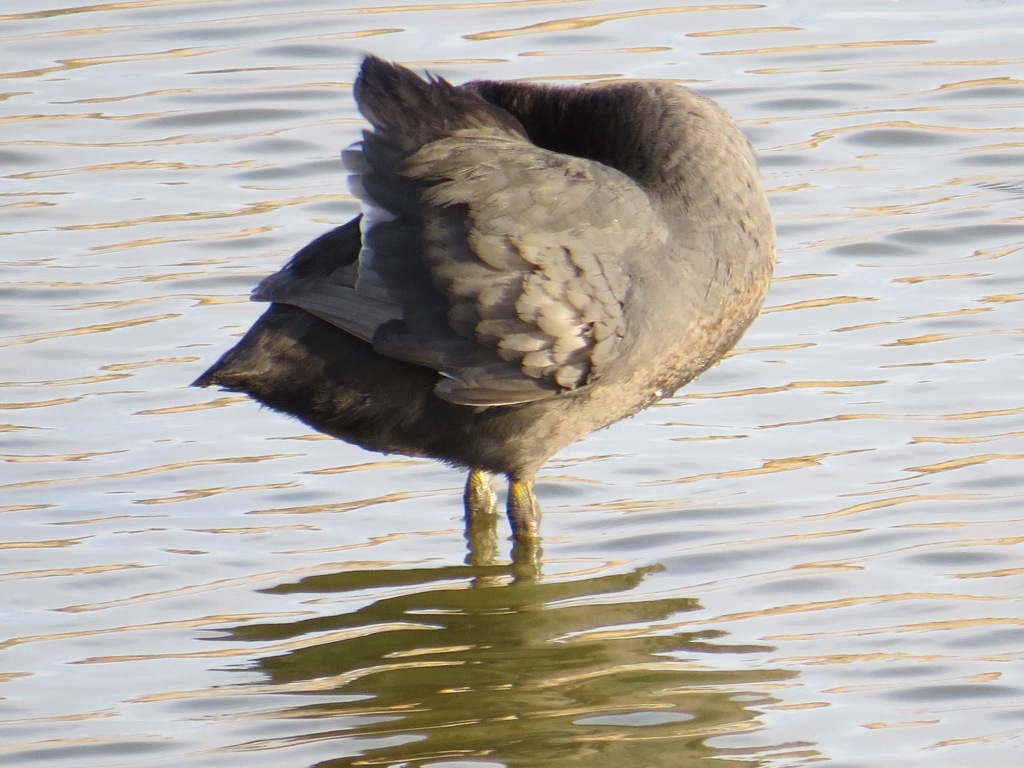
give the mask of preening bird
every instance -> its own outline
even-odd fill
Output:
[[[193,383],[239,391],[324,433],[374,451],[431,457],[469,471],[464,500],[469,517],[494,514],[493,473],[508,476],[507,512],[517,543],[537,541],[540,510],[532,488],[538,469],[557,451],[589,433],[636,413],[673,392],[721,359],[756,318],[768,287],[775,257],[775,233],[754,152],[732,119],[715,103],[679,85],[658,80],[567,87],[511,81],[477,81],[458,86],[371,56],[363,61],[354,89],[355,102],[371,127],[343,154],[351,190],[361,203],[362,214],[313,241],[254,289],[253,299],[271,304],[239,343]]]

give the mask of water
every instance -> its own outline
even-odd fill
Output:
[[[0,764],[24,766],[409,766],[447,768],[588,764],[594,766],[1020,766],[1024,760],[1024,610],[1021,597],[1022,322],[1024,231],[1024,14],[1015,2],[825,2],[641,7],[621,1],[386,4],[169,1],[51,6],[8,0],[0,11],[0,292],[0,610]],[[480,77],[591,80],[624,77],[676,78],[721,101],[741,122],[761,154],[780,234],[780,264],[767,308],[734,355],[667,402],[567,449],[543,472],[537,489],[545,507],[545,572],[539,583],[513,583],[506,565],[464,566],[459,474],[434,463],[375,455],[319,436],[242,398],[185,386],[260,314],[247,291],[307,240],[354,214],[335,154],[359,132],[350,86],[361,51],[424,66],[457,81]]]

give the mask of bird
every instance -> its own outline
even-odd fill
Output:
[[[350,191],[360,203],[361,214],[308,243],[282,269],[259,282],[251,298],[270,305],[238,343],[192,383],[240,392],[321,432],[372,451],[433,458],[468,471],[464,494],[466,521],[499,514],[492,480],[503,474],[508,482],[506,510],[515,544],[539,542],[541,509],[533,489],[537,472],[554,454],[588,434],[637,413],[679,389],[724,357],[759,314],[775,266],[776,234],[755,151],[733,120],[719,104],[670,80],[627,80],[571,86],[519,81],[477,80],[458,85],[370,55],[363,59],[352,91],[368,127],[342,154]]]

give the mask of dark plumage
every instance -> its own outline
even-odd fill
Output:
[[[279,272],[261,281],[252,298],[272,303],[243,339],[194,383],[241,391],[326,433],[375,451],[432,457],[471,470],[465,502],[470,515],[494,511],[489,473],[505,474],[510,480],[508,512],[517,542],[530,542],[538,537],[539,510],[531,488],[537,471],[554,453],[586,434],[637,412],[696,377],[733,346],[760,310],[774,264],[774,229],[752,150],[732,120],[714,103],[677,85],[649,80],[570,89],[529,83],[480,81],[456,87],[439,78],[422,79],[405,68],[368,56],[355,83],[355,100],[372,127],[343,156],[364,214],[308,244]]]

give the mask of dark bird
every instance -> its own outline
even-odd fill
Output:
[[[730,117],[716,103],[671,82],[629,81],[582,88],[520,82],[478,81],[458,86],[367,56],[354,85],[355,101],[371,127],[342,155],[363,214],[311,242],[253,291],[253,299],[271,304],[240,342],[193,383],[239,391],[320,431],[373,451],[430,457],[470,470],[465,493],[466,517],[493,516],[496,505],[491,474],[508,476],[507,512],[517,544],[538,540],[540,508],[532,491],[536,472],[553,454],[574,441],[650,406],[719,361],[757,316],[769,284],[775,256],[775,233],[753,150]]]

